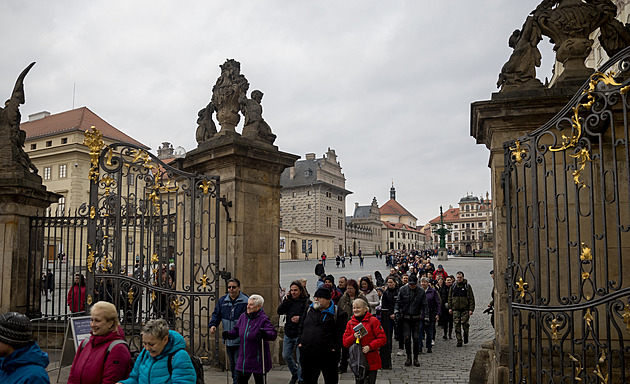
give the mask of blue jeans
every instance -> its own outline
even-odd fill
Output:
[[[434,337],[433,333],[434,329],[434,322],[421,321],[420,323],[420,327],[419,344],[420,348],[423,348],[423,341],[425,333],[426,333],[426,344],[427,348],[432,348],[431,344]]]
[[[291,338],[285,335],[284,334],[283,343],[283,349],[282,354],[283,358],[287,364],[292,375],[296,375],[299,381],[302,381],[301,372],[301,368],[298,363],[300,360],[300,353],[299,348],[297,348],[298,341],[297,337],[295,338]],[[294,348],[296,351],[297,363],[293,356],[293,352]]]
[[[233,380],[233,384],[237,384],[237,373],[235,369],[237,360],[238,359],[239,349],[240,346],[228,346],[226,347],[229,360],[230,368]]]

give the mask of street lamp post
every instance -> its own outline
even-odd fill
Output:
[[[443,216],[443,210],[441,205],[440,208],[440,228],[435,231],[436,234],[438,234],[440,239],[439,244],[438,261],[446,261],[448,258],[446,248],[446,242],[445,238],[447,234],[451,232],[450,230],[445,227]]]

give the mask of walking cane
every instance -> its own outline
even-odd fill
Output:
[[[264,383],[267,384],[267,380],[265,366],[265,354],[264,343],[264,339],[261,338],[261,342],[262,358],[263,373],[264,379]]]
[[[225,346],[225,352],[226,370],[226,384],[230,384],[229,378],[231,371],[228,358],[228,354],[227,343],[224,342]]]

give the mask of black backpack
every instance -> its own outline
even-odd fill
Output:
[[[204,384],[204,373],[202,364],[200,358],[192,355],[186,350],[190,358],[195,371],[197,377],[196,384]],[[172,364],[173,355],[179,351],[171,353],[168,357],[167,364],[169,375],[173,375],[172,374],[173,369]]]

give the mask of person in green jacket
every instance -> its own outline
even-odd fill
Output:
[[[472,315],[475,309],[475,301],[472,289],[464,277],[464,273],[460,271],[456,273],[456,283],[452,285],[449,291],[448,305],[449,313],[453,315],[457,340],[457,347],[462,347],[462,327],[463,329],[463,343],[467,345],[469,337],[469,319]]]

